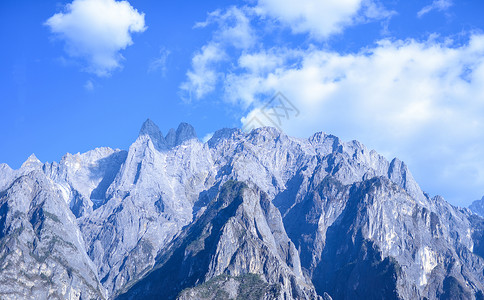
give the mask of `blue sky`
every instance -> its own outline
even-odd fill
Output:
[[[280,92],[301,112],[278,125],[292,136],[307,137],[319,131],[335,134],[345,140],[357,139],[390,159],[396,156],[405,161],[424,190],[432,195],[441,194],[453,204],[466,205],[484,194],[484,2],[479,0],[380,1],[374,0],[311,0],[183,1],[128,1],[100,0],[44,1],[2,0],[0,4],[0,27],[4,42],[0,50],[0,160],[16,169],[33,152],[43,161],[58,161],[66,153],[84,152],[99,146],[127,149],[136,137],[141,123],[148,117],[154,120],[164,133],[182,121],[192,123],[201,139],[221,127],[243,127],[256,117],[264,126],[271,123],[260,111],[275,93]]]

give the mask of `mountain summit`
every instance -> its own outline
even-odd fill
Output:
[[[180,145],[184,142],[193,139],[197,139],[197,136],[195,130],[192,125],[182,122],[182,124],[181,122],[176,130],[172,128],[169,131],[165,138],[167,142],[167,143],[170,147],[174,147]]]
[[[171,148],[182,144],[186,141],[193,139],[197,139],[197,136],[195,130],[192,125],[184,122],[180,123],[176,130],[172,128],[168,131],[168,134],[164,137],[160,129],[151,119],[147,119],[143,124],[139,132],[139,136],[149,136],[155,146],[157,150],[162,150],[167,148]]]
[[[480,199],[482,200],[477,200],[473,201],[471,205],[469,207],[470,210],[482,217],[484,217],[484,196]]]
[[[258,128],[247,134],[237,129],[221,129],[207,143],[201,143],[191,125],[183,123],[163,136],[158,126],[148,119],[143,125],[137,138],[127,151],[99,148],[80,154],[66,154],[60,162],[42,163],[32,155],[18,171],[0,163],[0,293],[4,298],[119,299],[478,299],[484,298],[484,219],[469,210],[452,206],[439,196],[432,198],[421,190],[406,164],[396,158],[390,161],[356,141],[345,142],[335,136],[320,132],[306,139],[290,137],[273,128]]]
[[[42,166],[42,162],[37,158],[35,154],[31,154],[26,161],[22,164],[21,168],[33,168],[37,167]]]
[[[139,136],[147,135],[151,138],[153,143],[158,150],[161,150],[166,147],[166,142],[161,131],[157,125],[150,119],[148,118],[142,125],[141,130],[140,128]]]

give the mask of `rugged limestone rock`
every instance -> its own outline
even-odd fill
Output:
[[[167,147],[167,143],[163,136],[163,135],[158,126],[153,122],[149,119],[147,119],[143,124],[140,130],[139,135],[140,136],[148,136],[151,140],[155,148],[160,151],[165,150]]]
[[[79,220],[80,227],[85,236],[89,256],[98,267],[98,271],[101,281],[110,293],[120,288],[139,274],[152,266],[159,250],[193,218],[193,208],[201,192],[208,189],[212,186],[214,174],[211,170],[212,163],[210,154],[207,146],[195,140],[187,141],[187,144],[168,151],[158,151],[149,135],[140,135],[136,141],[129,149],[126,159],[105,194],[105,204]]]
[[[237,277],[221,275],[209,280],[206,282],[193,288],[184,290],[177,298],[177,300],[187,300],[191,299],[208,300],[224,300],[247,299],[259,300],[260,299],[277,299],[280,295],[280,286],[277,284],[270,285],[262,280],[259,275],[249,273]]]
[[[173,147],[178,146],[182,144],[186,141],[192,140],[193,139],[197,139],[197,137],[194,127],[187,123],[180,123],[176,131],[174,130],[176,129],[171,128],[165,138],[166,142],[169,147]]]
[[[7,190],[0,194],[0,299],[45,299],[49,298],[70,299],[107,299],[107,293],[100,283],[97,275],[96,268],[86,253],[84,241],[76,223],[75,217],[71,212],[62,196],[62,192],[41,171],[35,170],[16,179]]]
[[[477,214],[478,215],[482,217],[484,217],[484,198],[483,196],[481,200],[477,200],[472,203],[469,207],[469,208],[472,212]]]
[[[468,210],[452,206],[440,197],[431,198],[421,190],[405,164],[397,159],[390,161],[356,141],[344,142],[332,135],[318,133],[307,139],[292,138],[272,128],[259,128],[247,134],[237,129],[218,130],[207,143],[199,142],[192,126],[183,123],[164,137],[158,127],[148,119],[142,126],[139,136],[127,151],[100,148],[81,154],[66,154],[59,163],[42,163],[33,155],[16,171],[4,164],[0,164],[0,298],[54,297],[75,299],[132,298],[137,296],[194,299],[203,296],[210,300],[227,293],[234,298],[245,296],[273,299],[358,299],[369,298],[424,299],[482,299],[484,262],[484,219]],[[252,281],[255,294],[246,285]],[[470,208],[478,212],[478,202]]]
[[[154,268],[132,286],[128,285],[128,290],[117,298],[122,299],[156,298],[173,299],[184,289],[223,274],[238,276],[249,273],[260,275],[266,283],[276,286],[279,292],[273,299],[314,299],[318,298],[310,282],[303,276],[296,249],[285,233],[280,214],[263,193],[255,187],[251,188],[242,183],[229,181],[225,183],[220,192],[201,217],[181,233],[158,258]]]

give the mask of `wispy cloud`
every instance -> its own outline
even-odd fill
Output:
[[[199,99],[214,90],[220,78],[220,72],[216,71],[218,63],[227,60],[226,49],[231,47],[242,50],[251,48],[255,43],[257,38],[250,24],[250,9],[244,8],[231,7],[225,11],[217,10],[209,14],[206,22],[196,23],[195,28],[205,27],[211,24],[217,24],[217,30],[214,32],[212,40],[203,46],[201,50],[194,54],[192,60],[191,69],[186,73],[187,79],[180,86],[183,100]]]
[[[92,80],[87,80],[85,84],[84,85],[85,90],[90,92],[91,91],[95,90],[94,89],[94,84]]]
[[[213,39],[218,42],[234,46],[235,48],[246,49],[252,47],[257,39],[253,28],[250,23],[253,12],[251,8],[247,7],[240,8],[233,6],[225,10],[217,10],[210,13],[204,22],[200,22],[195,25],[195,28],[202,28],[212,24],[217,24],[217,30],[215,31]]]
[[[434,10],[440,11],[444,11],[450,8],[453,4],[452,0],[434,0],[431,4],[424,7],[416,14],[420,18],[424,16],[426,14]]]
[[[196,54],[192,59],[192,69],[187,72],[187,80],[182,83],[180,87],[183,93],[182,98],[186,101],[190,101],[193,99],[200,99],[210,92],[214,90],[219,79],[220,73],[215,65],[218,62],[225,59],[226,55],[224,49],[219,44],[212,42],[202,47],[201,51]]]
[[[165,76],[167,71],[167,61],[168,57],[171,53],[170,51],[164,48],[163,47],[160,51],[160,56],[152,61],[150,64],[148,68],[148,72],[155,72],[159,71],[161,72],[163,76]]]
[[[56,36],[65,42],[65,50],[68,55],[73,58],[80,59],[84,62],[84,70],[95,74],[99,76],[108,76],[114,70],[121,67],[121,61],[124,57],[120,54],[120,50],[124,49],[128,46],[133,44],[131,34],[137,32],[142,32],[146,30],[144,18],[144,14],[139,12],[135,9],[126,1],[102,0],[75,0],[71,3],[66,5],[64,12],[57,13],[48,19],[45,23]]]

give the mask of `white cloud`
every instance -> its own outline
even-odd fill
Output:
[[[201,50],[193,56],[191,69],[186,73],[187,79],[180,85],[181,91],[181,96],[184,100],[199,99],[214,91],[218,82],[224,79],[225,73],[216,71],[219,64],[228,61],[230,56],[235,56],[230,51],[238,53],[242,52],[250,54],[241,58],[240,65],[250,68],[272,68],[280,57],[274,55],[268,56],[263,53],[257,53],[251,56],[253,49],[262,46],[264,34],[268,33],[273,30],[274,21],[277,20],[290,27],[296,32],[307,32],[312,36],[318,39],[340,32],[347,26],[357,23],[362,23],[378,19],[389,19],[394,13],[388,11],[376,1],[370,0],[333,0],[325,1],[305,0],[298,2],[290,0],[259,0],[256,7],[245,6],[241,7],[232,6],[225,10],[217,10],[210,13],[205,21],[196,24],[194,28],[205,28],[211,25],[217,26],[213,33],[212,38]],[[252,21],[259,26],[257,30],[251,25]],[[259,84],[253,81],[246,84]],[[238,93],[245,93],[242,88]]]
[[[444,11],[451,7],[453,4],[452,0],[434,0],[431,4],[424,7],[417,13],[417,15],[419,18],[432,11],[432,10],[443,11]]]
[[[192,59],[191,69],[186,74],[187,80],[181,84],[182,98],[185,100],[200,99],[215,89],[216,85],[220,78],[221,73],[217,71],[217,63],[227,60],[226,49],[231,47],[239,49],[249,49],[256,43],[256,36],[250,24],[250,20],[247,15],[251,13],[249,8],[243,8],[231,7],[223,12],[219,10],[210,13],[206,21],[196,24],[194,28],[199,28],[208,26],[214,23],[218,25],[218,29],[214,32],[213,39],[202,47],[201,51],[197,52]]]
[[[250,24],[250,17],[253,13],[251,8],[246,7],[240,8],[233,6],[224,11],[217,10],[209,14],[206,21],[197,23],[194,28],[201,28],[206,27],[212,24],[218,24],[218,29],[214,34],[214,40],[220,43],[224,43],[241,49],[246,49],[252,47],[256,41],[256,36]]]
[[[290,135],[307,136],[322,130],[336,135],[346,140],[357,139],[391,158],[397,156],[406,161],[423,189],[433,194],[440,193],[447,197],[455,204],[468,205],[469,201],[480,198],[484,192],[484,147],[481,142],[484,138],[484,35],[472,34],[468,42],[461,45],[449,39],[439,42],[440,36],[431,33],[427,41],[384,39],[357,52],[343,54],[328,50],[321,44],[291,48],[290,43],[281,46],[265,47],[263,37],[255,38],[250,22],[262,22],[262,31],[269,32],[283,23],[295,32],[306,33],[319,41],[342,31],[348,26],[376,19],[389,19],[393,13],[387,11],[376,1],[304,1],[297,3],[287,0],[259,0],[256,9],[246,7],[240,10],[252,21],[244,23],[253,43],[236,45],[223,31],[234,27],[234,22],[226,22],[221,11],[214,12],[205,22],[196,27],[205,27],[217,22],[214,38],[195,55],[184,88],[200,98],[215,90],[221,90],[225,100],[240,107],[247,112],[241,120],[244,128],[274,123],[260,112],[266,102],[279,90],[300,110],[298,117],[283,121],[280,127]],[[434,9],[445,9],[447,4],[437,0]]]
[[[320,39],[324,39],[334,34],[340,33],[347,27],[364,21],[370,19],[378,19],[389,18],[394,13],[388,11],[381,5],[376,2],[369,0],[327,0],[323,1],[313,0],[302,0],[298,1],[288,0],[258,0],[258,4],[255,10],[261,15],[271,17],[290,27],[294,33],[309,33],[313,38]]]
[[[45,23],[51,30],[55,34],[61,39],[65,41],[65,49],[68,55],[74,58],[82,59],[86,63],[85,70],[100,76],[107,76],[114,70],[121,67],[120,62],[123,58],[119,51],[134,43],[131,37],[132,33],[145,31],[144,14],[139,12],[135,9],[126,1],[102,0],[76,0],[65,6],[65,11],[54,15],[48,19]]]
[[[466,200],[470,201],[484,192],[484,147],[481,142],[484,138],[484,35],[473,35],[466,45],[457,47],[447,42],[439,43],[434,40],[419,42],[414,40],[402,41],[383,40],[374,47],[358,53],[344,55],[320,49],[298,50],[282,49],[242,55],[239,59],[239,71],[226,75],[225,87],[227,100],[238,103],[245,107],[252,104],[255,108],[242,119],[244,125],[252,119],[258,110],[275,92],[280,91],[300,110],[300,116],[283,121],[282,128],[293,136],[309,135],[321,130],[335,134],[345,139],[357,139],[381,152],[400,157],[407,161],[424,188],[433,193],[444,193],[456,203]],[[255,57],[270,57],[264,60],[272,63],[270,69],[252,67]],[[464,200],[463,189],[476,195]],[[299,64],[287,64],[299,56]]]
[[[192,59],[192,69],[187,72],[187,80],[181,84],[180,89],[187,95],[181,95],[187,101],[194,99],[200,99],[208,93],[214,90],[219,78],[220,74],[214,65],[218,62],[225,59],[226,55],[224,50],[218,43],[210,43],[202,47],[201,51],[196,54]]]

